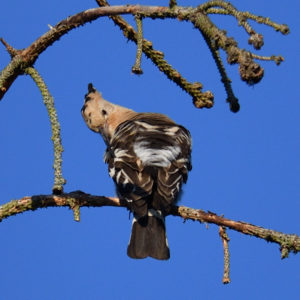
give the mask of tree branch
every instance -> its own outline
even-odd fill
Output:
[[[170,215],[181,217],[186,220],[188,219],[206,223],[210,223],[237,231],[247,235],[254,236],[280,245],[281,255],[282,259],[288,257],[289,253],[292,252],[296,253],[300,251],[300,236],[293,234],[287,234],[254,225],[240,221],[236,221],[228,219],[211,212],[206,212],[200,209],[196,209],[183,206],[173,206],[170,211]],[[99,207],[106,206],[127,207],[126,203],[117,198],[101,196],[95,196],[78,191],[60,195],[40,195],[30,196],[17,200],[13,200],[1,206],[0,207],[0,223],[3,219],[31,210],[33,211],[39,208],[54,207],[61,207],[59,206],[74,208],[74,204],[78,207]]]
[[[280,245],[281,255],[282,259],[288,257],[289,252],[293,252],[296,253],[300,251],[300,237],[295,234],[287,234],[272,230],[261,227],[240,221],[234,221],[217,215],[211,212],[206,212],[199,209],[195,209],[181,206],[179,207],[174,207],[171,215],[177,215],[187,219],[197,220],[201,222],[211,223],[231,229],[240,232],[244,234],[254,236],[266,240],[267,242],[271,242],[276,243]]]
[[[53,193],[57,194],[61,194],[63,191],[63,186],[66,181],[62,175],[62,156],[63,148],[61,140],[60,125],[58,119],[56,110],[54,104],[54,100],[49,91],[43,79],[36,69],[32,68],[33,67],[29,67],[25,69],[25,73],[31,76],[40,90],[43,98],[43,101],[46,107],[51,125],[52,135],[51,139],[53,143],[54,153],[54,161],[53,165],[54,173],[54,184],[52,189]]]
[[[227,284],[230,283],[230,257],[229,248],[228,244],[230,240],[226,232],[226,228],[222,226],[219,226],[219,236],[221,237],[223,246],[224,254],[224,267],[223,278],[222,280],[223,284]]]
[[[231,80],[228,76],[226,72],[225,68],[220,56],[218,48],[212,40],[202,31],[201,32],[203,37],[209,48],[211,52],[218,69],[221,76],[221,81],[223,84],[225,88],[226,94],[227,92],[227,97],[226,101],[228,102],[230,106],[230,110],[235,113],[239,111],[240,107],[238,100],[235,96],[231,85]]]
[[[185,91],[192,96],[195,107],[200,108],[204,107],[209,108],[213,106],[214,97],[211,91],[202,92],[202,84],[198,82],[190,83],[175,69],[164,59],[164,53],[153,48],[152,42],[145,39],[143,39],[142,50],[145,54],[158,68],[162,72],[171,80],[175,83]],[[113,21],[122,31],[124,36],[130,40],[136,43],[138,42],[138,37],[137,33],[130,24],[127,23],[125,19],[120,16],[109,16]],[[180,20],[186,20],[190,12],[192,12],[192,8],[188,8],[187,13],[182,13],[181,7],[178,11],[179,12],[177,18]],[[106,0],[96,0],[99,6],[104,7],[110,6]],[[172,5],[172,11],[175,11]]]
[[[229,63],[238,63],[241,78],[249,84],[258,83],[263,76],[263,69],[257,64],[253,62],[253,54],[238,48],[235,40],[231,38],[227,38],[225,33],[217,28],[211,21],[207,15],[210,13],[217,13],[230,15],[234,16],[250,35],[249,42],[258,50],[263,44],[262,35],[256,33],[247,22],[247,18],[271,26],[276,30],[285,34],[289,32],[288,26],[278,24],[271,21],[267,18],[258,17],[247,12],[241,12],[235,9],[229,2],[219,1],[209,1],[195,8],[189,7],[181,7],[176,5],[176,1],[170,1],[169,7],[153,6],[128,5],[120,6],[110,6],[106,0],[96,0],[101,7],[87,10],[74,15],[58,23],[55,27],[50,26],[50,30],[40,37],[28,47],[22,50],[17,50],[12,47],[2,39],[0,40],[4,45],[12,58],[11,62],[4,68],[0,75],[0,101],[6,92],[17,77],[25,72],[25,69],[33,66],[38,56],[62,36],[73,29],[95,20],[100,17],[108,16],[112,18],[116,24],[120,27],[127,38],[136,42],[139,40],[138,54],[142,50],[165,75],[193,97],[194,105],[199,108],[206,107],[208,108],[213,106],[213,95],[210,91],[202,92],[202,84],[197,82],[193,83],[189,82],[165,60],[163,52],[154,50],[150,41],[138,39],[135,30],[123,19],[117,15],[124,14],[128,14],[137,15],[141,18],[176,18],[181,21],[182,20],[191,21],[205,36],[207,41],[211,44],[215,44],[216,47],[211,48],[214,57],[218,57],[218,48],[221,48],[227,52],[227,59]],[[233,93],[230,86],[230,81],[226,79],[224,83],[226,90],[230,94],[228,98],[230,100],[232,111],[238,111],[237,98],[231,97]],[[283,59],[273,56],[269,59],[275,60],[278,65]],[[219,68],[224,74],[224,68],[219,64]],[[263,57],[256,56],[257,60]],[[221,60],[218,58],[217,62]]]
[[[137,27],[137,49],[136,60],[134,65],[132,68],[132,72],[138,75],[142,74],[143,72],[141,66],[142,51],[143,39],[143,32],[142,19],[139,15],[135,15],[135,19]]]
[[[22,50],[16,50],[11,61],[0,74],[0,100],[2,99],[6,92],[17,77],[21,74],[23,74],[25,69],[32,66],[35,62],[39,55],[55,42],[59,40],[64,35],[73,29],[83,25],[88,22],[91,22],[101,17],[118,15],[121,14],[131,14],[133,15],[138,14],[142,17],[161,18],[175,18],[179,15],[186,16],[191,12],[191,8],[178,7],[170,9],[169,7],[132,5],[125,5],[123,6],[108,6],[90,9],[71,16],[57,24],[31,44],[30,46]],[[4,44],[9,52],[9,46],[2,38],[0,41]]]

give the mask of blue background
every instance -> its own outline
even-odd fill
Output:
[[[226,66],[236,95],[240,100],[242,110],[237,114],[231,113],[225,101],[226,96],[214,62],[200,34],[190,23],[173,20],[144,20],[144,37],[152,41],[154,48],[165,52],[165,58],[189,80],[203,82],[204,90],[211,90],[215,96],[215,106],[211,109],[198,110],[193,106],[191,97],[170,81],[144,56],[142,64],[144,76],[131,75],[131,67],[135,59],[136,45],[126,40],[111,20],[103,18],[72,31],[40,56],[35,65],[47,84],[55,100],[62,131],[64,151],[63,173],[67,181],[65,191],[82,190],[91,194],[113,196],[115,191],[102,158],[105,147],[101,138],[87,129],[80,112],[88,82],[93,82],[108,100],[141,112],[163,112],[189,129],[193,137],[193,167],[181,201],[182,205],[209,210],[235,220],[240,220],[287,233],[300,233],[299,217],[300,205],[299,181],[300,177],[299,74],[300,3],[295,0],[287,1],[233,0],[233,4],[242,11],[250,11],[258,15],[269,16],[272,20],[290,25],[291,33],[285,37],[268,26],[251,23],[265,38],[265,45],[259,53],[263,55],[282,54],[286,59],[279,68],[274,62],[261,62],[266,74],[261,82],[252,88],[240,81],[237,66]],[[127,257],[126,249],[130,233],[131,222],[125,209],[104,207],[100,208],[81,208],[81,223],[74,222],[72,211],[65,208],[52,208],[29,212],[4,220],[0,225],[1,249],[0,291],[2,300],[73,299],[296,299],[300,291],[300,257],[292,253],[288,259],[280,260],[279,246],[229,230],[231,261],[231,283],[225,286],[221,283],[223,270],[223,250],[217,226],[201,224],[171,216],[167,218],[168,238],[171,249],[171,260],[164,262],[148,259],[135,261]],[[39,91],[29,76],[19,76],[0,103],[0,197],[0,204],[29,195],[50,194],[53,182],[51,133],[46,111]],[[0,35],[16,48],[25,48],[49,29],[48,24],[54,25],[68,16],[98,5],[93,1],[24,1],[11,0],[2,2],[0,14]],[[233,17],[213,16],[214,22],[239,40],[239,47],[251,49],[247,43],[248,37]],[[0,46],[0,69],[4,68],[11,58]],[[145,1],[138,3],[153,5],[168,5],[168,1]],[[201,1],[177,1],[181,4],[196,5]],[[127,16],[127,20],[134,26],[133,17]],[[121,0],[110,3],[123,4]]]

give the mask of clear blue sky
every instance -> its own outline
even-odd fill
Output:
[[[80,110],[88,82],[93,82],[106,99],[141,112],[146,111],[165,113],[191,131],[193,138],[193,168],[181,202],[182,205],[209,210],[235,220],[241,220],[283,232],[300,234],[299,216],[300,206],[300,151],[299,46],[300,26],[299,18],[300,4],[295,0],[287,1],[233,0],[235,6],[289,25],[292,33],[286,37],[268,27],[251,23],[257,31],[265,35],[265,45],[259,53],[263,55],[282,54],[286,61],[279,67],[272,62],[262,64],[265,69],[265,77],[258,85],[251,87],[240,81],[237,66],[227,66],[236,96],[240,99],[241,111],[237,114],[231,113],[225,101],[226,96],[214,63],[201,36],[188,22],[146,20],[144,26],[145,37],[153,42],[154,47],[165,52],[165,58],[189,80],[202,82],[205,90],[213,90],[215,97],[215,107],[209,110],[197,110],[188,95],[167,79],[150,61],[143,57],[144,76],[130,74],[136,48],[134,44],[125,40],[120,31],[111,21],[104,18],[70,32],[41,55],[35,65],[44,78],[55,100],[62,127],[63,144],[65,149],[63,172],[68,181],[65,187],[67,192],[79,189],[92,194],[114,196],[114,187],[101,156],[105,148],[101,138],[87,129],[80,115]],[[285,260],[281,260],[277,245],[229,231],[231,258],[231,284],[225,286],[221,283],[223,268],[223,252],[217,226],[201,224],[170,216],[167,220],[168,237],[171,250],[171,260],[164,262],[149,259],[137,261],[127,258],[126,251],[131,225],[127,210],[118,208],[82,208],[80,224],[73,221],[72,211],[65,208],[53,208],[29,212],[4,220],[0,225],[1,249],[0,298],[4,300],[155,299],[296,299],[300,292],[300,256],[292,254]],[[0,204],[29,195],[50,194],[53,180],[51,134],[46,112],[37,88],[29,76],[18,78],[0,103],[0,167]],[[0,16],[0,35],[16,48],[25,48],[48,29],[48,24],[54,25],[69,15],[97,6],[94,1],[24,1],[11,0],[2,2]],[[239,45],[246,48],[248,37],[232,17],[214,17],[215,22],[239,39]],[[0,70],[8,64],[9,57],[1,45],[0,50]],[[144,1],[138,3],[167,5],[168,1]],[[179,1],[179,4],[195,5],[201,1]],[[110,3],[121,4],[121,0]],[[126,17],[133,24],[132,17]]]

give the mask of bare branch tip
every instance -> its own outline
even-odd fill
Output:
[[[231,278],[223,278],[222,283],[225,284],[229,284],[231,282],[230,279]]]
[[[281,28],[279,29],[282,34],[286,35],[290,33],[290,30],[287,24],[283,24],[279,27]]]
[[[271,60],[272,59],[275,61],[276,65],[280,65],[282,61],[283,62],[284,61],[284,57],[283,57],[280,55],[276,56],[271,56]]]
[[[6,47],[8,46],[8,45],[4,39],[5,38],[0,37],[0,40],[2,44]]]
[[[176,5],[177,7],[177,1],[175,0],[170,0],[169,3],[169,8],[171,8],[171,9],[175,7]]]
[[[264,44],[263,36],[262,34],[254,33],[252,34],[251,34],[248,40],[248,44],[250,45],[254,45],[252,46],[257,50],[261,49]]]
[[[226,101],[227,102],[229,103],[230,108],[231,112],[235,113],[239,112],[240,108],[240,105],[237,98],[233,96],[229,97],[228,97]]]
[[[8,53],[9,53],[11,57],[14,57],[16,55],[18,51],[7,43],[4,39],[4,38],[1,37],[0,40],[1,42],[5,47]]]
[[[280,250],[281,252],[281,259],[283,259],[288,258],[289,254],[289,250],[288,247],[284,246],[281,246]]]
[[[137,66],[133,66],[132,69],[132,73],[136,74],[137,75],[142,75],[143,73],[143,69],[142,71],[141,67]]]

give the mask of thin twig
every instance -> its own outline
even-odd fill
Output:
[[[167,77],[192,96],[194,105],[198,108],[202,108],[204,107],[209,108],[213,106],[214,97],[211,91],[202,92],[202,84],[198,82],[190,83],[175,69],[165,60],[163,52],[153,49],[153,46],[151,42],[145,39],[143,41],[143,47],[142,49],[146,56],[157,66],[159,70],[163,72]],[[137,34],[131,25],[126,22],[121,16],[109,16],[113,21],[122,31],[125,37],[134,42],[137,43]],[[189,15],[197,9],[188,8],[176,7],[171,9],[174,12],[178,12],[177,17],[183,20],[187,20]],[[99,6],[109,7],[109,3],[105,0],[96,0]]]
[[[54,162],[53,166],[54,170],[54,180],[53,191],[55,194],[59,194],[63,192],[63,185],[65,184],[65,180],[62,175],[62,155],[63,149],[61,141],[60,126],[58,119],[56,110],[54,104],[54,100],[49,91],[43,79],[37,71],[37,70],[31,67],[25,69],[26,74],[30,75],[40,90],[43,98],[43,101],[47,109],[48,114],[51,125],[52,135],[51,139],[53,143],[54,151]]]
[[[223,278],[222,280],[223,284],[227,284],[230,283],[230,259],[229,248],[228,243],[230,240],[226,232],[226,228],[223,226],[219,226],[219,236],[221,237],[224,251],[224,267]]]
[[[289,34],[289,27],[285,24],[279,24],[270,20],[270,18],[255,15],[249,12],[242,12],[237,10],[230,2],[226,2],[221,0],[212,0],[214,1],[209,1],[199,6],[199,9],[203,10],[207,13],[212,14],[222,14],[231,15],[236,17],[240,24],[243,25],[248,33],[251,34],[251,28],[249,24],[246,25],[246,27],[244,26],[247,19],[250,19],[255,21],[258,23],[267,25],[273,28],[277,31],[279,31],[283,34]],[[215,8],[217,7],[221,7],[221,9]]]
[[[252,57],[255,59],[269,61],[274,61],[277,65],[281,65],[279,64],[284,61],[284,58],[283,57],[279,55],[277,56],[273,55],[269,56],[262,56],[255,54],[252,53]]]
[[[13,58],[16,54],[17,56],[18,51],[19,50],[17,50],[10,45],[2,38],[0,38],[0,42],[4,45],[8,53],[10,54],[11,58]]]
[[[221,14],[225,14],[230,15],[234,17],[238,20],[240,26],[242,26],[250,36],[251,34],[255,33],[255,32],[248,22],[246,18],[244,18],[243,13],[237,10],[230,2],[218,1],[212,1],[205,3],[202,5],[200,5],[201,9],[202,9],[207,12],[211,7],[215,8],[216,7],[221,7]],[[223,12],[225,11],[226,13]]]
[[[227,92],[227,97],[226,101],[228,102],[230,106],[230,110],[235,113],[239,111],[240,107],[237,97],[234,94],[233,89],[232,91],[231,81],[228,76],[222,61],[218,50],[213,41],[207,36],[206,35],[204,31],[201,31],[202,35],[208,46],[210,50],[219,72],[221,76],[221,80],[225,88],[226,94]]]
[[[135,19],[137,27],[137,50],[135,63],[133,67],[132,68],[132,72],[135,74],[139,74],[137,75],[143,74],[143,72],[141,68],[142,48],[143,44],[143,33],[142,20],[141,16],[137,14],[136,16],[135,14]]]
[[[175,0],[170,0],[169,3],[169,7],[172,8],[176,6],[177,6],[177,1]]]
[[[257,23],[266,25],[271,27],[285,35],[289,33],[290,31],[289,27],[285,24],[279,24],[269,19],[271,18],[259,16],[252,14],[249,12],[242,12],[244,18],[250,19],[256,21]]]

